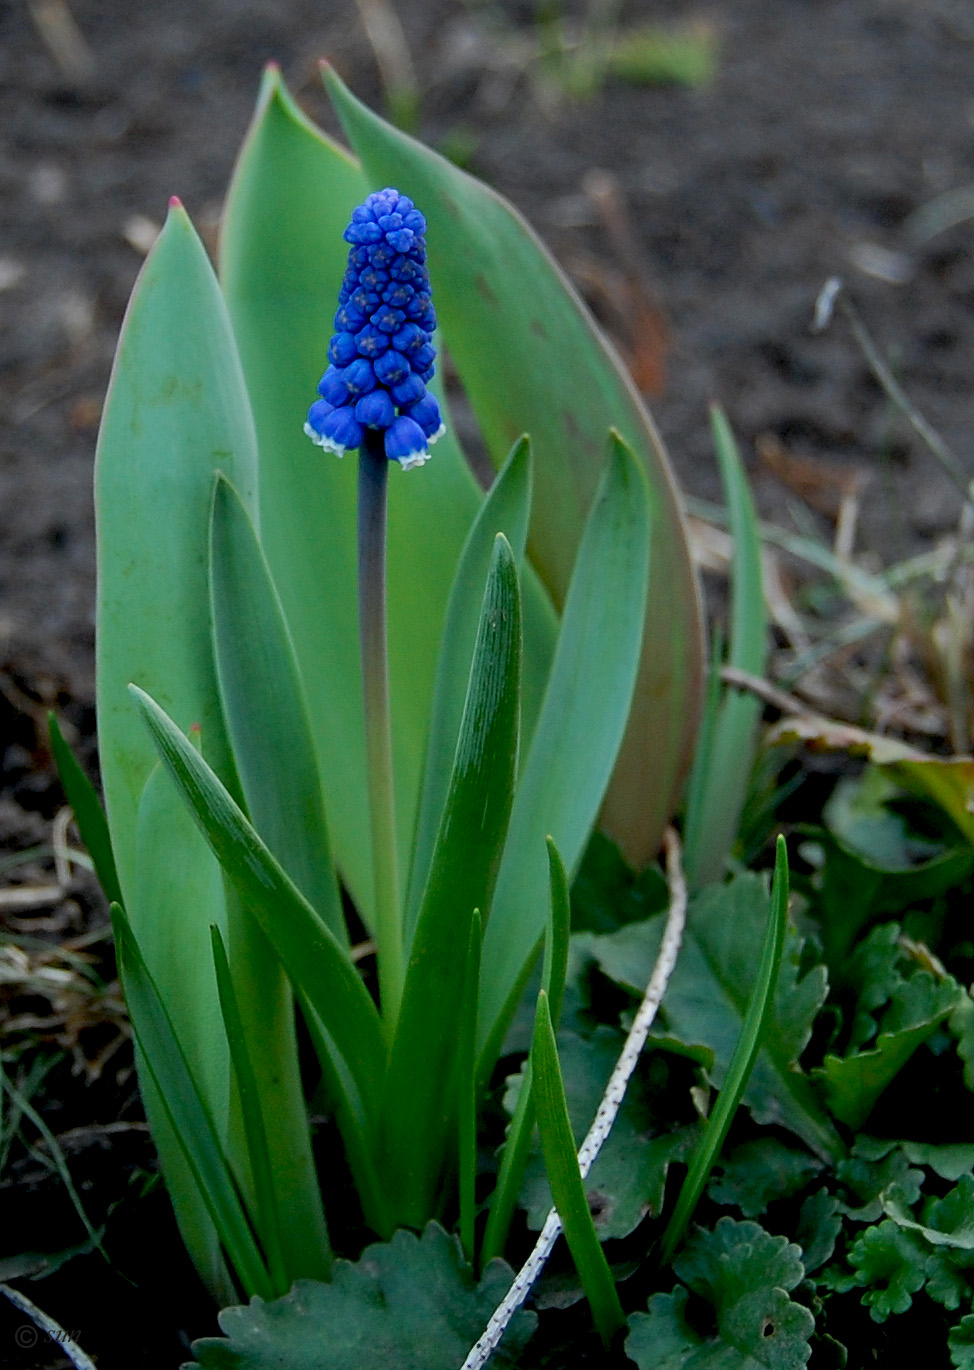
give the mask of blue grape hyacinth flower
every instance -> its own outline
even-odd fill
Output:
[[[431,341],[437,322],[431,299],[425,244],[426,221],[410,199],[391,187],[371,194],[354,212],[344,235],[350,249],[328,352],[329,365],[317,387],[321,398],[310,406],[304,432],[318,445],[341,456],[364,443],[368,429],[382,433],[386,456],[408,470],[429,460],[429,447],[445,431],[436,399],[426,388],[434,373],[435,350]]]

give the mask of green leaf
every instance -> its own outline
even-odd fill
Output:
[[[218,1318],[226,1339],[206,1338],[193,1343],[194,1363],[208,1370],[390,1370],[455,1370],[483,1330],[513,1280],[513,1271],[501,1261],[491,1263],[479,1284],[464,1261],[457,1241],[432,1222],[420,1238],[407,1231],[398,1231],[390,1243],[369,1246],[356,1264],[339,1259],[330,1285],[300,1280],[286,1297],[269,1303],[255,1297],[247,1307],[226,1308]],[[536,1323],[535,1315],[521,1311],[514,1319],[491,1364],[514,1366]]]
[[[725,886],[707,887],[691,901],[683,948],[664,1000],[657,1037],[673,1039],[687,1049],[699,1049],[713,1064],[707,1067],[715,1085],[722,1087],[750,1000],[767,922],[768,895],[761,877],[745,872]],[[803,942],[790,923],[785,933],[784,953],[767,1034],[742,1098],[758,1123],[784,1126],[801,1138],[814,1153],[826,1159],[841,1155],[842,1144],[814,1096],[811,1084],[797,1063],[810,1035],[813,1021],[827,994],[825,967],[817,966],[798,978]],[[640,996],[657,956],[663,924],[659,917],[642,924],[632,924],[611,935],[586,940],[602,972]]]
[[[271,1158],[267,1143],[267,1122],[263,1113],[257,1077],[248,1053],[244,1024],[234,988],[225,948],[218,928],[211,928],[213,956],[222,1013],[224,1019],[246,1136],[255,1194],[255,1228],[262,1241],[273,1291],[278,1294],[285,1293],[289,1284],[283,1250],[285,1240],[277,1200]]]
[[[969,991],[960,998],[951,1015],[949,1023],[950,1030],[956,1041],[956,1049],[964,1068],[964,1081],[968,1089],[974,1091],[974,1000]]]
[[[348,256],[342,236],[353,209],[372,187],[357,165],[307,120],[287,93],[275,68],[265,75],[255,116],[237,165],[228,197],[221,247],[221,275],[251,397],[260,445],[259,521],[261,541],[285,612],[307,698],[334,858],[359,911],[371,923],[372,883],[356,600],[355,461],[342,462],[314,448],[301,430],[326,360],[329,323]],[[438,442],[430,469],[422,474],[393,472],[388,491],[388,628],[400,869],[408,869],[437,658],[448,596],[464,540],[481,501],[480,492],[450,432]]]
[[[974,1370],[974,1314],[963,1317],[950,1331],[948,1335],[948,1343],[952,1365],[959,1370]]]
[[[270,1278],[253,1238],[218,1137],[174,1031],[163,1001],[150,975],[124,911],[117,903],[112,909],[113,926],[127,994],[132,1005],[138,1045],[183,1153],[234,1269],[246,1289],[266,1296],[271,1290]]]
[[[803,1152],[795,1151],[773,1137],[762,1137],[744,1143],[734,1149],[727,1158],[721,1160],[717,1173],[708,1186],[708,1196],[720,1205],[736,1205],[747,1219],[763,1215],[770,1203],[800,1192],[823,1168],[821,1162]]]
[[[375,1090],[382,1071],[385,1049],[377,1011],[346,952],[283,871],[216,776],[153,699],[133,685],[132,695],[170,773],[212,849],[275,951],[296,990],[301,990],[327,1027],[353,1075],[366,1107],[375,1100]]]
[[[782,1237],[772,1237],[754,1222],[736,1222],[724,1216],[712,1232],[697,1231],[686,1244],[673,1268],[686,1287],[677,1287],[673,1294],[657,1294],[650,1299],[648,1314],[634,1313],[629,1320],[631,1331],[626,1343],[626,1351],[642,1370],[784,1370],[801,1370],[811,1355],[809,1340],[815,1326],[811,1312],[787,1297],[805,1276],[798,1248]],[[686,1317],[690,1292],[703,1299],[712,1311],[717,1326],[716,1335],[708,1337],[695,1330]]]
[[[256,446],[247,395],[226,310],[206,254],[183,209],[173,208],[136,284],[118,348],[98,444],[95,483],[98,541],[97,669],[99,752],[110,828],[121,888],[134,927],[140,928],[141,914],[133,900],[136,812],[145,783],[158,758],[127,696],[132,681],[156,696],[184,730],[197,726],[209,761],[226,783],[231,779],[211,646],[205,550],[215,470],[223,469],[249,504],[256,481]]]
[[[924,1178],[923,1171],[911,1167],[904,1150],[894,1141],[876,1139],[861,1135],[856,1138],[850,1156],[840,1161],[836,1168],[836,1177],[851,1193],[857,1204],[852,1207],[846,1205],[844,1211],[857,1221],[873,1223],[882,1216],[882,1193],[895,1186],[896,1192],[910,1205],[919,1198]]]
[[[413,940],[383,1098],[385,1171],[402,1225],[420,1226],[431,1213],[456,1119],[458,1026],[464,1015],[463,993],[472,918],[477,908],[487,917],[510,814],[517,760],[521,628],[517,570],[510,544],[500,532],[495,539],[449,790]]]
[[[863,1125],[881,1095],[922,1044],[929,1039],[960,1002],[964,990],[950,977],[937,976],[920,968],[908,979],[901,979],[893,991],[889,1006],[881,1018],[875,1046],[868,1050],[853,1052],[842,1058],[827,1053],[821,1069],[814,1073],[822,1080],[829,1107],[834,1116],[856,1130]]]
[[[340,942],[348,939],[328,843],[320,784],[303,687],[297,671],[291,639],[254,527],[235,489],[220,475],[214,487],[210,533],[210,585],[215,657],[226,724],[249,818],[283,868]]]
[[[961,1177],[959,1184],[942,1199],[933,1200],[925,1209],[923,1222],[916,1221],[900,1198],[893,1194],[886,1196],[883,1203],[885,1213],[902,1228],[920,1233],[932,1246],[974,1252],[974,1177],[967,1174]]]
[[[940,1144],[908,1142],[899,1143],[903,1153],[912,1164],[925,1166],[931,1169],[941,1178],[954,1182],[974,1169],[974,1143],[952,1143]]]
[[[480,1027],[481,1079],[491,1070],[545,926],[548,878],[545,841],[552,836],[570,874],[576,867],[597,815],[626,724],[638,662],[648,570],[649,520],[645,480],[631,453],[617,436],[613,436],[611,454],[582,540],[562,618],[561,629],[541,713],[518,786],[490,919],[486,926],[482,975]]]
[[[685,1181],[664,1236],[661,1249],[663,1262],[667,1263],[679,1243],[700,1198],[712,1167],[718,1156],[754,1067],[762,1042],[767,1038],[784,946],[787,925],[789,873],[785,839],[779,835],[771,899],[761,953],[740,1033],[719,1095],[692,1156]]]
[[[533,1074],[529,1058],[524,1065],[517,1102],[502,1152],[501,1162],[483,1241],[482,1262],[501,1254],[505,1245],[527,1162],[536,1116],[533,1094]],[[552,1023],[556,1031],[559,1022],[570,953],[570,900],[567,876],[555,843],[548,838],[548,851],[551,899],[549,923],[546,933],[540,985],[548,997]],[[549,1196],[544,1212],[551,1206]]]
[[[650,866],[638,875],[628,866],[617,846],[599,832],[595,832],[589,841],[571,888],[572,928],[575,933],[587,931],[606,935],[627,923],[642,921],[667,907],[668,891],[665,878],[658,866]]]
[[[610,1270],[596,1232],[579,1166],[569,1116],[547,995],[542,989],[538,997],[537,1017],[531,1055],[533,1087],[545,1167],[566,1240],[591,1309],[594,1321],[605,1346],[626,1321]]]
[[[498,532],[505,535],[519,564],[523,557],[531,500],[532,469],[530,441],[524,437],[515,444],[504,467],[496,479],[467,536],[450,594],[438,663],[406,904],[407,946],[414,929],[449,788],[482,607],[483,592]],[[521,723],[525,736],[530,736],[531,727]]]
[[[647,1214],[658,1216],[662,1211],[668,1166],[684,1159],[696,1134],[696,1128],[661,1130],[653,1094],[639,1070],[631,1079],[620,1113],[584,1183],[589,1206],[600,1240],[623,1238],[632,1233]],[[623,1034],[602,1025],[587,1039],[563,1028],[557,1037],[559,1057],[576,1152],[587,1132],[624,1043]],[[531,1228],[539,1231],[553,1202],[537,1140],[528,1161],[520,1198]]]
[[[748,791],[762,704],[753,694],[727,686],[710,730],[701,736],[689,782],[685,830],[685,868],[692,889],[721,878],[737,832]],[[764,676],[766,667],[768,620],[764,596],[761,537],[746,475],[729,425],[722,411],[714,405],[711,414],[714,442],[728,503],[733,551],[731,570],[731,604],[728,664],[751,675]],[[721,663],[714,660],[710,670],[719,672]]]
[[[109,903],[121,903],[122,899],[106,816],[96,791],[63,737],[55,714],[51,711],[48,715],[49,740],[61,783],[73,812],[83,842],[90,855],[104,894]]]
[[[823,1188],[807,1198],[802,1205],[795,1233],[796,1240],[802,1249],[802,1258],[806,1273],[811,1275],[833,1256],[837,1239],[842,1229],[841,1205],[839,1200]]]
[[[434,153],[387,125],[355,99],[331,70],[325,70],[326,85],[347,134],[374,185],[395,185],[414,198],[428,220],[430,270],[442,333],[481,426],[493,462],[498,468],[521,432],[531,432],[535,463],[535,495],[529,548],[531,559],[558,608],[564,603],[588,512],[597,498],[606,431],[616,426],[648,475],[654,511],[651,588],[645,608],[646,629],[633,713],[602,821],[638,868],[654,857],[692,746],[702,671],[701,617],[697,587],[674,483],[659,438],[626,373],[544,247],[508,202]],[[568,867],[577,859],[555,832]]]
[[[867,1228],[849,1250],[849,1262],[855,1268],[857,1284],[868,1287],[862,1297],[862,1304],[869,1308],[872,1320],[882,1324],[890,1315],[903,1313],[911,1307],[913,1296],[922,1289],[926,1280],[927,1252],[920,1238],[915,1234],[904,1230],[891,1220],[885,1220],[877,1226]]]

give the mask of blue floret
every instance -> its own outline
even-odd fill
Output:
[[[309,409],[305,431],[317,445],[341,455],[363,443],[366,429],[383,431],[386,455],[408,469],[429,459],[429,447],[445,431],[436,399],[427,390],[436,353],[431,341],[437,322],[431,299],[425,247],[426,221],[410,199],[391,187],[375,193],[354,210],[344,237],[350,248],[327,355],[330,364],[318,384],[320,398]]]

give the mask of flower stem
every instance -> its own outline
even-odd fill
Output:
[[[386,522],[388,462],[381,432],[368,429],[358,455],[358,575],[360,643],[373,869],[375,923],[381,1008],[391,1034],[398,1014],[403,980],[403,957],[398,885],[386,617]]]

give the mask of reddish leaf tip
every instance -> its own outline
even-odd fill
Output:
[[[177,196],[174,195],[169,198],[168,204],[170,209],[174,210],[184,208],[181,199]]]

